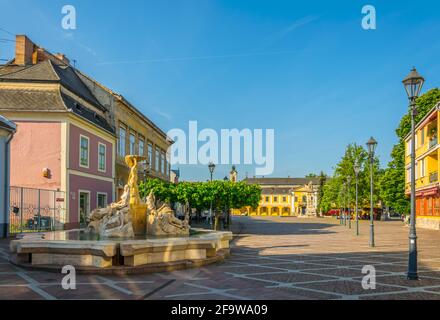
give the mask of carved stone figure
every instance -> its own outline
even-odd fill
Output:
[[[86,232],[93,233],[97,233],[102,236],[111,238],[112,237],[120,238],[121,237],[134,237],[133,229],[129,207],[130,186],[126,185],[124,188],[124,192],[119,202],[113,203],[106,207],[93,210],[90,214],[88,218],[89,223]]]
[[[146,200],[148,217],[147,218],[147,234],[152,235],[189,235],[189,215],[185,215],[185,220],[181,220],[175,217],[174,212],[171,208],[168,203],[161,203],[160,201],[156,201],[154,194],[151,191]]]
[[[125,157],[125,161],[130,168],[130,172],[127,183],[124,188],[124,192],[119,201],[111,204],[105,208],[96,209],[91,212],[87,219],[88,223],[87,232],[93,232],[105,237],[133,237],[138,234],[161,235],[189,235],[189,218],[188,214],[183,221],[174,216],[174,212],[168,204],[156,200],[153,193],[148,194],[146,204],[140,199],[137,180],[138,170],[138,163],[146,159],[145,157],[129,155]]]

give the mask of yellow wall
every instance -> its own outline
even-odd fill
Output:
[[[416,154],[415,152],[417,166],[416,167],[416,189],[426,188],[438,184],[438,179],[435,178],[435,174],[439,172],[439,164],[438,160],[439,156],[438,141],[439,115],[436,109],[437,117],[423,126],[416,129]],[[411,160],[409,152],[410,144],[408,143],[409,139],[407,139],[405,145],[405,167],[409,169]],[[410,184],[409,173],[411,172],[407,169],[405,173],[406,183],[406,192],[409,192]],[[430,138],[431,134],[433,128],[437,130],[437,138],[433,139]],[[422,161],[424,161],[425,170],[422,173]]]

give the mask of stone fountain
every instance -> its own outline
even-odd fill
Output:
[[[152,192],[147,196],[146,203],[142,201],[139,195],[137,176],[139,162],[146,160],[146,157],[129,155],[125,157],[125,161],[130,168],[130,174],[127,183],[124,188],[124,192],[119,202],[113,203],[106,207],[93,210],[88,218],[89,223],[86,232],[91,233],[97,233],[103,237],[112,238],[133,238],[137,235],[143,235],[143,234],[156,236],[183,235],[189,236],[190,229],[189,222],[189,215],[185,216],[184,222],[174,216],[174,212],[167,203],[162,203],[156,200]]]
[[[84,230],[64,231],[21,235],[21,238],[10,242],[10,246],[12,261],[19,266],[59,271],[64,265],[73,265],[78,272],[97,273],[126,273],[166,271],[190,267],[195,267],[222,260],[229,255],[229,243],[232,238],[232,232],[215,231],[200,229],[190,229],[188,214],[183,221],[175,217],[174,213],[168,204],[156,200],[154,194],[150,193],[144,201],[140,199],[137,179],[138,163],[145,160],[145,157],[129,155],[124,160],[130,168],[130,174],[121,199],[104,208],[93,210],[88,217],[88,227]]]

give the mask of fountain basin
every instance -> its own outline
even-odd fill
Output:
[[[166,271],[203,265],[222,260],[229,255],[229,245],[233,233],[225,231],[215,231],[200,229],[194,229],[196,233],[189,236],[135,238],[137,239],[118,239],[80,240],[81,231],[65,231],[53,233],[28,234],[19,239],[10,242],[11,262],[23,267],[59,271],[64,265],[73,265],[77,271],[84,273],[125,273]]]

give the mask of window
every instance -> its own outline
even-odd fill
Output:
[[[80,166],[85,167],[89,167],[89,138],[88,138],[84,136],[80,136]]]
[[[265,199],[266,202],[269,202],[270,201],[268,196],[266,196]]]
[[[105,172],[106,170],[106,145],[101,143],[99,143],[98,146],[98,170],[102,172]]]
[[[287,200],[287,199],[284,195],[283,200],[284,204]]]
[[[123,157],[125,156],[126,150],[126,130],[124,127],[120,127],[119,129],[119,133],[118,150],[118,154]]]
[[[164,175],[165,174],[166,168],[165,160],[166,162],[165,155],[165,154],[162,150],[161,155],[161,171]]]
[[[305,203],[307,202],[307,197],[305,196],[302,197],[302,202]]]
[[[425,175],[425,159],[423,159],[419,162],[421,163],[420,170],[420,177],[424,177]]]
[[[139,155],[143,156],[144,154],[144,138],[140,136],[139,137]]]
[[[148,146],[148,151],[147,149],[148,155],[148,162],[151,168],[153,168],[154,165],[153,160],[153,147],[151,143],[149,141]]]
[[[408,183],[411,182],[411,168],[409,168],[407,169],[406,180]]]
[[[419,177],[418,165],[418,161],[416,161],[415,166],[415,179],[417,180]]]
[[[421,130],[421,144],[422,146],[425,142],[425,135],[424,133],[425,131],[423,127]]]
[[[155,170],[158,172],[160,172],[160,150],[157,146],[155,152]]]
[[[130,133],[129,141],[129,145],[130,155],[136,155],[137,153],[135,149],[135,144],[136,138],[134,133]]]
[[[105,208],[107,205],[107,194],[105,193],[99,193],[98,191],[97,196],[97,207],[100,208]]]
[[[273,201],[276,202],[278,201],[278,197],[274,196]]]
[[[411,140],[408,140],[406,144],[407,148],[406,146],[406,154],[407,156],[411,155]]]
[[[418,136],[416,133],[415,138],[415,147],[417,150],[418,146]]]

